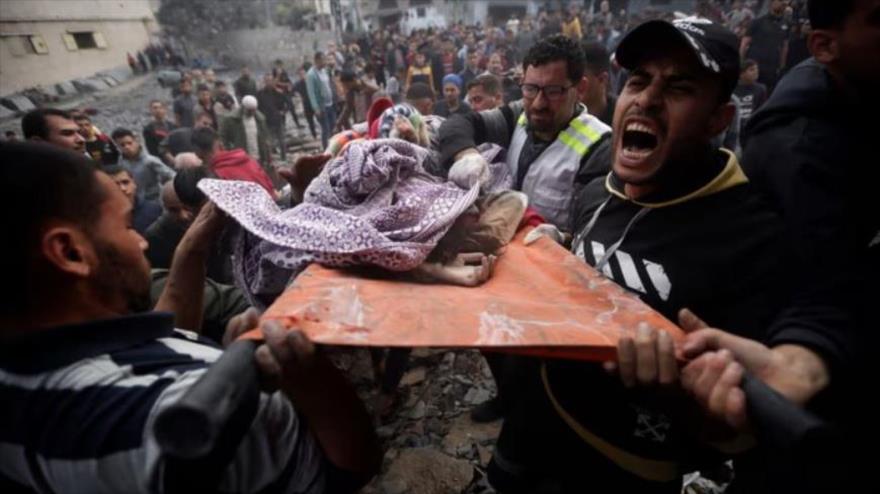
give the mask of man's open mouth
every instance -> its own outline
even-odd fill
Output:
[[[642,123],[636,122],[631,122],[626,125],[622,136],[621,147],[623,154],[627,159],[637,161],[648,157],[657,147],[659,142],[656,131],[650,127]]]

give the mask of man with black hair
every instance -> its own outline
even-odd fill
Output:
[[[276,383],[280,392],[261,392],[253,404],[254,413],[241,440],[228,460],[186,465],[160,453],[152,427],[158,414],[177,402],[222,354],[220,347],[178,327],[199,331],[203,312],[205,254],[227,222],[215,205],[206,204],[179,244],[164,291],[151,312],[149,265],[143,253],[147,243],[131,226],[131,204],[112,180],[79,154],[31,143],[0,145],[1,182],[18,184],[0,196],[0,209],[19,213],[3,216],[2,229],[20,234],[21,242],[6,242],[0,260],[4,274],[16,288],[0,302],[0,398],[5,408],[0,428],[5,446],[0,454],[0,483],[7,492],[155,492],[209,490],[237,492],[273,491],[310,493],[355,491],[377,470],[381,457],[367,414],[351,387],[300,331],[286,332],[278,325],[261,325],[266,341],[254,354],[259,372]],[[256,312],[248,311],[229,325],[229,338],[259,324]]]
[[[760,338],[785,297],[781,222],[752,189],[732,152],[712,146],[712,138],[731,123],[735,110],[729,99],[740,73],[736,35],[705,19],[690,17],[673,22],[651,21],[634,28],[619,44],[615,57],[631,74],[616,104],[611,152],[612,172],[586,185],[574,198],[572,251],[590,265],[631,292],[668,319],[675,320],[686,307],[715,324],[723,324],[742,335]],[[706,423],[680,389],[674,343],[668,334],[643,326],[619,340],[616,362],[596,363],[555,360],[540,361],[519,376],[519,405],[506,415],[488,477],[499,492],[609,492],[680,493],[683,472],[719,465],[726,456],[708,447],[712,440],[738,448],[736,433],[706,435]]]
[[[503,106],[503,97],[501,85],[501,81],[495,76],[490,74],[482,74],[472,79],[467,85],[467,100],[472,110],[477,112],[495,109]]]
[[[137,185],[138,195],[141,199],[154,202],[159,199],[160,185],[172,179],[175,172],[158,158],[147,153],[131,130],[123,128],[116,128],[112,134],[112,138],[121,151],[121,155],[117,164],[126,168],[134,178]]]
[[[405,94],[406,102],[418,110],[421,114],[425,116],[433,114],[435,96],[430,86],[425,83],[417,82],[411,84]]]
[[[765,338],[756,342],[717,330],[704,330],[690,337],[687,356],[693,359],[690,390],[719,419],[740,430],[748,427],[747,401],[738,378],[746,370],[795,404],[805,407],[836,427],[842,447],[784,459],[764,443],[752,460],[744,492],[855,492],[874,481],[874,456],[868,453],[878,442],[875,408],[865,405],[866,393],[876,387],[876,304],[880,297],[876,282],[880,267],[880,217],[876,203],[876,185],[880,180],[880,170],[876,164],[874,121],[880,107],[876,89],[880,84],[880,0],[814,0],[807,3],[812,29],[807,41],[812,57],[789,71],[760,110],[747,123],[743,136],[743,166],[753,184],[783,216],[786,236],[793,249],[789,257],[796,266],[792,283],[797,288],[782,315],[769,327]]]
[[[116,165],[104,166],[102,170],[109,176],[110,176],[126,197],[132,204],[132,226],[139,234],[143,235],[147,228],[155,222],[162,213],[162,209],[156,201],[144,199],[137,194],[138,190],[138,186],[130,170],[124,166]]]
[[[24,139],[44,142],[83,154],[85,153],[85,141],[79,133],[79,129],[69,112],[52,108],[42,108],[29,111],[22,119],[22,131]]]
[[[86,153],[97,163],[104,165],[109,165],[116,164],[119,158],[119,153],[110,136],[104,133],[93,124],[89,116],[83,112],[73,113],[73,119],[77,124],[80,134],[85,141],[84,145]]]
[[[605,124],[612,125],[616,102],[616,98],[609,92],[610,70],[610,59],[607,49],[600,43],[586,40],[583,45],[586,61],[585,77],[588,82],[586,89],[581,96],[581,101],[590,113],[596,116]]]

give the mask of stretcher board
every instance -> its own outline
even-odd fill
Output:
[[[279,320],[285,327],[301,329],[318,344],[360,346],[470,348],[587,360],[605,360],[614,358],[618,337],[633,333],[641,321],[668,332],[677,340],[684,336],[680,328],[547,237],[527,246],[522,243],[522,231],[499,257],[492,277],[480,287],[465,287],[404,281],[392,275],[368,276],[360,271],[327,268],[314,264],[307,268],[263,315],[263,320]],[[259,332],[253,331],[247,336],[259,338]]]

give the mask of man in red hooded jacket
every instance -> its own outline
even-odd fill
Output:
[[[227,180],[237,180],[254,182],[266,189],[274,200],[278,197],[272,181],[257,161],[252,158],[241,148],[226,151],[218,134],[212,128],[200,128],[193,130],[191,140],[197,154],[213,173],[219,178]]]

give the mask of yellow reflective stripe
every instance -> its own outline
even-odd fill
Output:
[[[592,142],[598,141],[601,137],[601,134],[579,120],[577,119],[571,121],[570,126],[588,138]]]
[[[540,371],[546,393],[556,411],[571,429],[584,441],[622,468],[645,479],[660,482],[668,482],[680,477],[679,468],[675,462],[646,459],[623,450],[604,440],[584,427],[562,407],[552,392],[547,375],[546,364],[542,363]]]
[[[527,122],[526,117],[524,113],[521,113],[518,119],[517,123],[522,126],[525,126]]]
[[[580,141],[575,137],[570,134],[566,131],[562,131],[559,135],[559,139],[565,144],[571,148],[581,156],[584,156],[588,150],[588,146]]]

